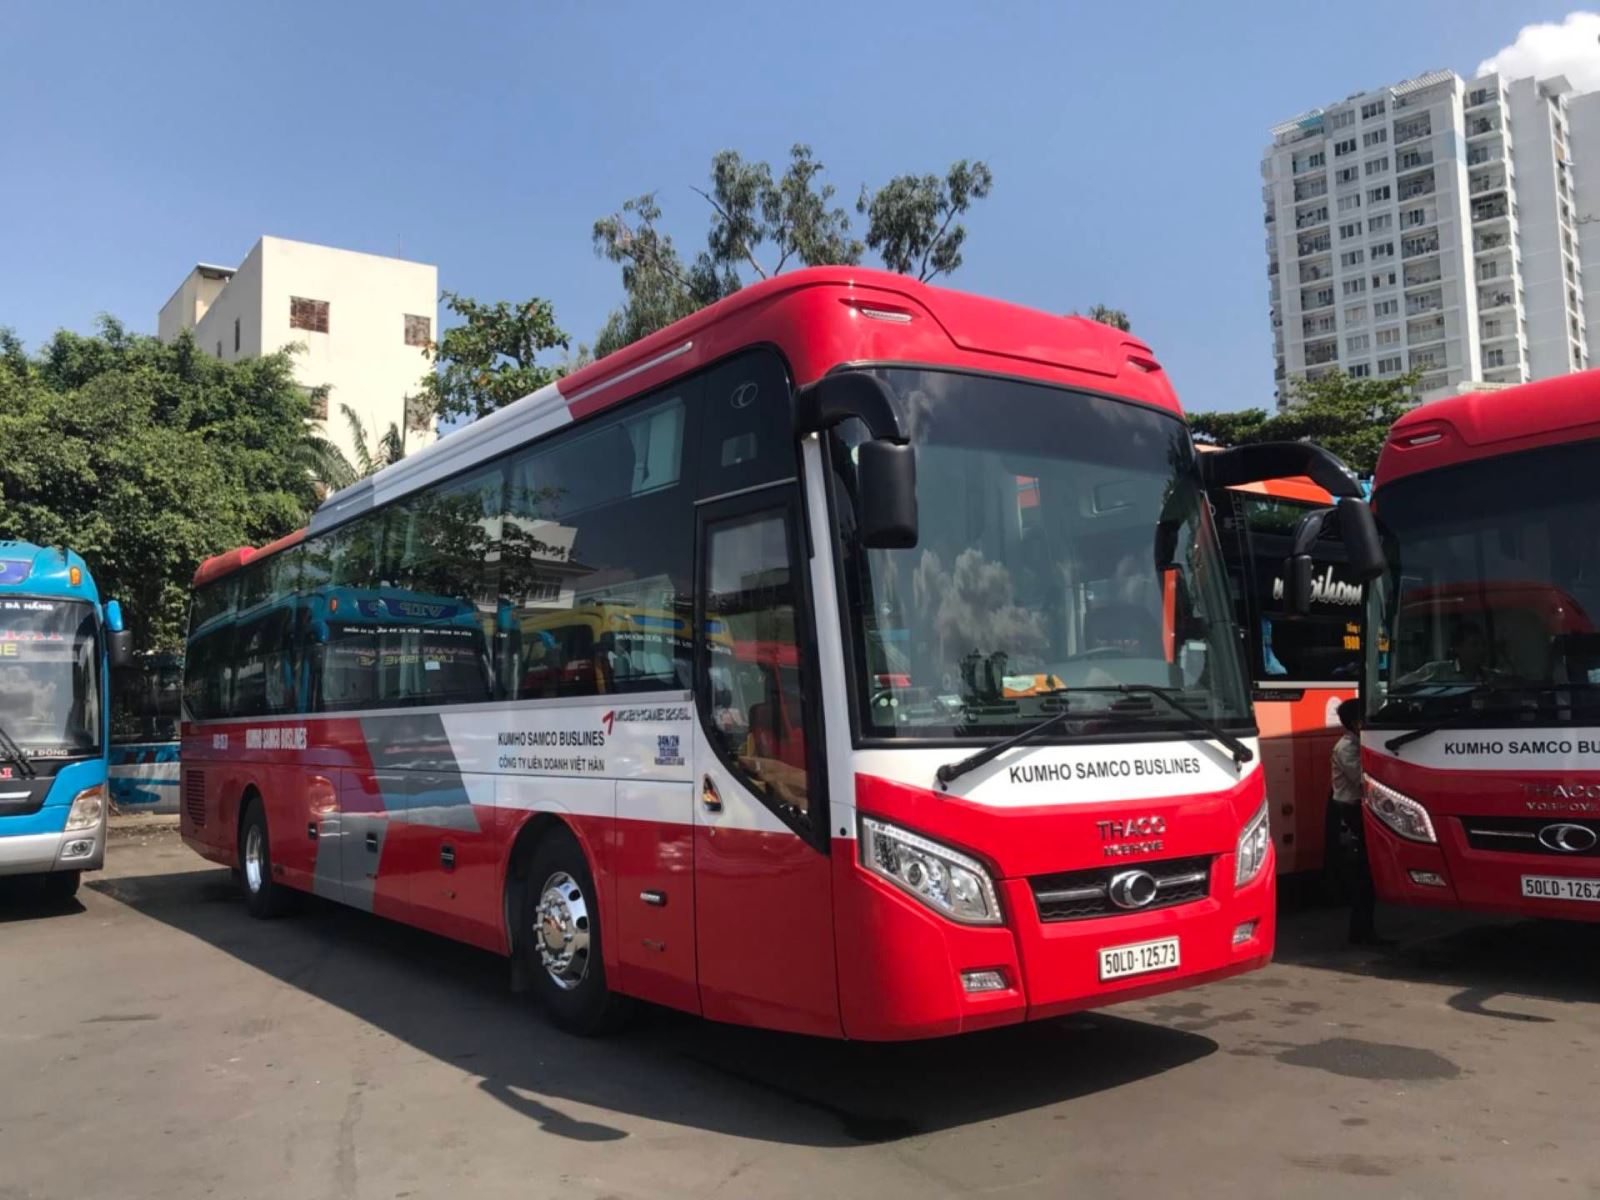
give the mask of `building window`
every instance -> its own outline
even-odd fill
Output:
[[[407,346],[427,348],[431,341],[431,317],[424,315],[405,314],[404,319],[404,341]]]
[[[1347,338],[1346,343],[1347,352],[1352,353],[1362,352],[1369,349],[1370,341],[1369,335],[1363,333]]]
[[[1361,206],[1362,198],[1358,193],[1339,197],[1337,204],[1339,213],[1345,213],[1357,209]]]
[[[1389,169],[1390,163],[1388,156],[1384,156],[1367,161],[1364,165],[1364,172],[1368,177],[1385,172]]]
[[[1391,327],[1376,331],[1376,343],[1379,347],[1400,345],[1401,333],[1399,327]]]
[[[1327,119],[1327,127],[1331,130],[1336,130],[1348,127],[1354,123],[1356,118],[1354,110],[1343,110],[1329,115]]]
[[[1366,318],[1366,305],[1354,305],[1346,307],[1344,315],[1346,325],[1352,325],[1364,323]]]
[[[219,339],[216,344],[216,358],[221,359],[223,355],[223,342]]]
[[[308,401],[308,419],[316,421],[324,421],[328,420],[330,385],[321,385],[314,387],[302,387],[302,391]]]
[[[1334,149],[1335,157],[1339,157],[1353,152],[1357,147],[1357,142],[1353,137],[1336,143]]]
[[[1364,256],[1362,250],[1357,249],[1353,251],[1345,252],[1341,254],[1341,266],[1345,268],[1353,267],[1359,265],[1363,262]]]
[[[240,352],[241,346],[241,319],[236,317],[233,324],[233,349],[236,354]]]
[[[1371,364],[1363,363],[1351,365],[1348,373],[1353,378],[1364,378],[1371,375]]]
[[[329,305],[327,301],[290,296],[290,329],[299,329],[323,333],[329,333]]]
[[[1391,258],[1394,256],[1394,246],[1392,242],[1386,242],[1371,246],[1371,258],[1375,260]]]
[[[1340,169],[1336,174],[1336,179],[1337,183],[1342,184],[1352,183],[1357,181],[1359,177],[1359,168],[1353,166]]]
[[[1369,219],[1367,225],[1368,233],[1376,233],[1390,228],[1393,222],[1392,215],[1385,213]]]
[[[1363,146],[1369,148],[1375,145],[1381,144],[1387,142],[1388,132],[1386,128],[1380,128],[1368,132],[1363,135]]]
[[[1368,197],[1369,204],[1375,204],[1390,200],[1392,193],[1390,185],[1384,185],[1369,190]]]
[[[1366,287],[1366,283],[1365,279],[1359,278],[1354,279],[1345,280],[1343,284],[1343,291],[1345,296],[1352,296],[1360,294],[1364,292]]]
[[[1391,287],[1396,284],[1397,276],[1393,270],[1386,273],[1379,272],[1371,277],[1371,283],[1374,290],[1387,286]],[[1392,255],[1392,245],[1390,249]]]
[[[1339,226],[1339,235],[1341,239],[1347,239],[1359,236],[1361,232],[1361,226],[1359,222],[1344,225]]]
[[[1398,356],[1378,359],[1377,370],[1380,375],[1399,373],[1402,367],[1402,359]]]
[[[1399,300],[1392,298],[1376,302],[1374,309],[1374,315],[1378,318],[1397,315],[1399,307]]]
[[[1363,105],[1361,111],[1362,119],[1367,120],[1385,114],[1386,102],[1380,99],[1380,100]]]

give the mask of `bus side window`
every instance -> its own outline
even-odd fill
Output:
[[[730,518],[706,527],[705,649],[707,664],[703,704],[708,732],[720,756],[754,793],[808,823],[811,805],[806,753],[807,745],[800,702],[807,665],[798,638],[798,585],[790,551],[790,529],[786,509]]]
[[[700,498],[708,498],[793,477],[798,473],[791,396],[786,366],[773,350],[756,350],[730,359],[707,372],[704,378],[702,427],[698,474]]]

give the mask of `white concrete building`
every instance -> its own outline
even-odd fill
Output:
[[[1282,405],[1286,379],[1343,370],[1358,377],[1385,377],[1420,370],[1419,396],[1426,399],[1464,389],[1504,386],[1587,367],[1596,323],[1586,325],[1571,107],[1600,126],[1595,96],[1573,97],[1565,78],[1507,80],[1493,74],[1468,82],[1450,71],[1438,71],[1309,112],[1275,127],[1262,164],[1276,383]],[[1600,137],[1585,133],[1577,158],[1600,172]],[[1600,256],[1600,229],[1589,234],[1591,256]],[[1591,211],[1600,197],[1590,190]]]
[[[263,355],[297,342],[302,348],[293,357],[296,380],[313,395],[314,416],[323,421],[327,435],[353,459],[354,443],[339,406],[346,403],[359,414],[372,443],[392,424],[400,424],[409,450],[434,440],[434,422],[413,402],[428,366],[424,349],[435,334],[438,287],[436,266],[272,237],[262,237],[236,269],[197,264],[159,312],[158,337],[169,341],[188,328],[202,350],[229,361]]]

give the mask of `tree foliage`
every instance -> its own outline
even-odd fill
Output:
[[[96,336],[61,332],[33,356],[8,331],[0,335],[0,537],[69,546],[84,554],[104,595],[121,599],[130,611],[137,645],[173,650],[179,646],[193,571],[205,557],[241,545],[270,541],[304,522],[315,499],[305,440],[308,399],[292,379],[290,358],[284,353],[228,364],[201,352],[187,334],[171,344],[127,333],[117,321],[103,317]]]
[[[1085,314],[1074,310],[1069,315],[1086,317],[1091,320],[1105,324],[1125,332],[1131,331],[1131,322],[1125,311],[1097,303],[1091,306]]]
[[[1223,446],[1285,440],[1310,440],[1327,448],[1361,475],[1371,475],[1391,424],[1413,404],[1417,373],[1389,379],[1356,378],[1339,371],[1316,378],[1290,380],[1287,405],[1273,414],[1260,407],[1230,412],[1195,412],[1187,417],[1197,440]]]
[[[692,189],[706,201],[710,216],[705,249],[687,259],[659,225],[662,213],[655,192],[637,196],[593,225],[595,253],[621,266],[625,303],[609,316],[593,347],[597,356],[608,354],[736,291],[748,280],[769,278],[795,266],[856,265],[870,246],[889,269],[928,280],[959,268],[967,232],[960,219],[992,189],[992,174],[985,163],[960,160],[943,176],[899,175],[874,192],[863,188],[855,210],[867,219],[865,233],[856,235],[848,210],[836,202],[836,189],[823,179],[825,167],[806,143],[792,146],[788,162],[778,175],[767,162],[747,160],[735,150],[720,151],[712,160],[708,187]]]
[[[570,349],[570,337],[556,323],[552,302],[536,297],[515,304],[504,300],[490,305],[446,290],[441,297],[445,305],[463,321],[449,329],[427,351],[434,368],[422,379],[422,394],[439,420],[482,417],[552,382],[558,375],[558,368],[537,361],[545,351]]]

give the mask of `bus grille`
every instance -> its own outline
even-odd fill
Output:
[[[184,808],[192,824],[197,827],[204,827],[206,819],[204,772],[200,770],[187,770],[184,776]]]
[[[1175,906],[1204,898],[1209,895],[1213,856],[1195,856],[1154,862],[1124,863],[1115,866],[1030,877],[1030,882],[1041,922],[1055,922],[1110,915],[1127,915]],[[1111,879],[1126,870],[1144,870],[1155,878],[1159,890],[1153,902],[1138,909],[1124,909],[1114,904],[1109,895]]]
[[[1460,818],[1471,849],[1568,858],[1600,858],[1600,821],[1551,817],[1497,817],[1470,816]],[[1553,832],[1541,839],[1541,832],[1560,826],[1575,826],[1592,834],[1594,844],[1584,845],[1592,839],[1581,834],[1568,834],[1559,837]],[[1565,850],[1558,848],[1564,843],[1574,848]]]

